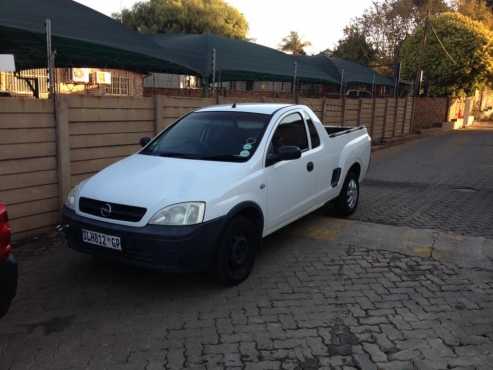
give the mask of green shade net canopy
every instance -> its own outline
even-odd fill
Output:
[[[393,79],[382,75],[374,71],[368,67],[354,62],[334,57],[327,57],[336,67],[339,75],[339,82],[341,78],[344,84],[354,84],[377,85],[393,87],[395,83]]]
[[[46,67],[46,47],[45,20],[50,18],[52,25],[52,47],[56,52],[56,67],[91,67],[114,68],[143,72],[159,72],[197,75],[198,71],[186,65],[178,63],[164,52],[148,37],[129,29],[112,19],[85,6],[70,0],[0,0],[0,53],[15,54],[17,69],[24,69],[40,67]]]
[[[215,61],[216,81],[292,81],[295,74],[297,81],[313,83],[338,84],[337,70],[334,66],[330,67],[331,63],[327,59],[327,63],[316,63],[311,60],[290,55],[277,50],[246,41],[227,38],[211,34],[159,34],[150,36],[154,41],[162,47],[162,52],[170,53],[176,61],[191,66],[194,70],[198,70],[201,76],[211,81],[213,73],[213,53],[215,49]]]
[[[212,81],[214,72],[216,81],[279,81],[292,82],[295,76],[297,81],[316,84],[340,84],[342,78],[343,82],[394,86],[392,79],[379,75],[367,67],[337,58],[329,58],[322,54],[311,56],[294,56],[251,42],[223,37],[211,34],[169,34],[145,35],[131,30],[112,19],[85,6],[70,0],[0,0],[0,53],[15,54],[17,70],[47,66],[46,48],[45,19],[51,19],[53,48],[56,52],[56,67],[93,67],[122,69],[145,73],[156,72],[199,76],[207,83]],[[213,66],[213,52],[215,52],[215,70]]]

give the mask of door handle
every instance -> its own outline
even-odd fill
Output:
[[[313,171],[314,167],[314,163],[312,162],[308,162],[307,164],[307,168],[308,172],[309,172]]]

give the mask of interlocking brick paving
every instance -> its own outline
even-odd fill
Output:
[[[482,130],[464,131],[431,137],[375,153],[367,181],[363,184],[360,207],[353,218],[364,221],[421,228],[439,229],[466,235],[473,235],[493,238],[493,130]]]
[[[205,276],[157,274],[95,261],[62,248],[55,249],[51,254],[24,260],[20,294],[12,311],[0,324],[0,368],[11,369],[180,369],[184,368],[311,369],[412,369],[489,368],[493,357],[493,275],[483,272],[474,272],[428,258],[406,256],[399,253],[305,239],[281,233],[267,241],[254,274],[242,286],[226,289],[218,286]]]

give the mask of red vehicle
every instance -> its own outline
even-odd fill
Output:
[[[11,252],[11,230],[8,221],[8,215],[6,207],[3,203],[0,203],[0,317],[4,316],[7,312],[13,299],[16,295],[18,274],[16,261]]]

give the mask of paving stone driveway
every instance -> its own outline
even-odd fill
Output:
[[[412,257],[395,252],[367,249],[338,240],[336,236],[318,240],[295,237],[288,231],[268,239],[252,278],[238,288],[222,289],[201,275],[162,275],[94,261],[62,248],[53,248],[50,253],[25,261],[20,295],[10,314],[0,324],[0,369],[77,369],[240,368],[263,369],[289,368],[308,369],[426,369],[473,368],[490,369],[493,358],[493,277],[491,273],[466,270],[428,258]]]
[[[240,286],[226,289],[216,285],[206,275],[178,275],[153,273],[96,261],[65,248],[61,239],[43,239],[16,249],[22,266],[19,293],[9,315],[0,321],[0,369],[223,369],[398,369],[491,369],[493,362],[493,265],[480,256],[481,264],[468,263],[467,267],[437,258],[416,256],[416,251],[433,251],[435,241],[454,240],[456,247],[493,246],[493,242],[482,238],[464,239],[454,234],[351,221],[333,220],[319,213],[302,220],[267,239],[251,278]],[[382,159],[375,160],[377,171]]]
[[[360,208],[353,218],[364,221],[421,228],[433,228],[455,232],[460,234],[493,237],[493,129],[477,129],[430,137],[375,153],[368,178],[363,187],[363,195]]]

